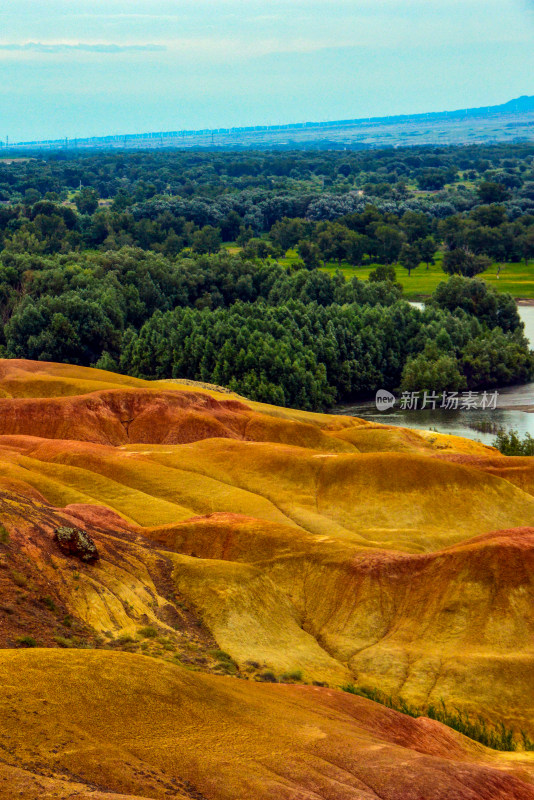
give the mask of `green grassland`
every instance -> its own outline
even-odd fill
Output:
[[[534,261],[527,266],[522,262],[498,265],[494,264],[486,271],[479,276],[489,282],[499,291],[511,293],[516,299],[534,299]],[[421,264],[409,277],[407,270],[399,265],[396,266],[397,279],[403,287],[405,297],[409,300],[418,300],[431,294],[439,283],[448,278],[447,274],[443,272],[441,265],[442,254],[438,252],[435,264],[427,268],[425,264]],[[325,265],[322,269],[332,275],[340,268],[344,276],[348,279],[355,277],[363,280],[368,278],[369,273],[374,269],[376,265],[354,266],[342,261],[341,267],[332,262]],[[299,260],[296,251],[289,250],[285,258],[280,259],[280,263],[288,265],[295,264]],[[500,265],[500,272],[497,278],[497,272]]]

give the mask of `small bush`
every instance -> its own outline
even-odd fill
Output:
[[[137,630],[139,635],[145,638],[155,638],[158,636],[158,632],[156,628],[152,626],[145,626]]]
[[[219,649],[213,649],[208,651],[208,654],[217,660],[216,668],[228,674],[236,674],[238,670],[238,666],[229,654]]]
[[[53,612],[56,611],[56,607],[55,603],[51,597],[47,596],[46,597],[42,597],[41,600],[42,604],[46,606],[49,610]]]
[[[216,664],[216,668],[226,674],[231,675],[235,675],[238,671],[238,666],[233,662],[225,661],[221,661]]]
[[[130,644],[135,642],[135,640],[132,636],[125,634],[121,634],[116,640],[119,645],[125,645]]]
[[[275,675],[272,671],[266,671],[261,673],[256,676],[256,679],[260,681],[265,682],[277,683],[278,681]]]
[[[284,682],[301,682],[303,679],[303,674],[301,670],[295,670],[290,672],[284,673],[282,674],[281,679]]]
[[[493,446],[497,448],[502,454],[509,456],[534,456],[534,438],[527,432],[522,439],[516,430],[512,430],[508,433],[501,429],[493,442]]]
[[[22,587],[26,587],[28,583],[27,577],[22,573],[17,570],[12,570],[11,575],[13,581],[17,586]]]
[[[6,544],[9,540],[10,536],[8,531],[7,530],[4,526],[0,524],[0,544]]]
[[[238,671],[238,667],[231,655],[230,655],[222,650],[209,650],[208,654],[214,658],[216,658],[218,662],[215,667],[228,675],[235,675]]]
[[[29,636],[23,636],[17,640],[19,645],[23,647],[25,647],[32,648],[37,646],[37,642],[36,641],[33,637]]]
[[[228,661],[233,662],[232,657],[226,652],[219,649],[212,649],[208,651],[209,655],[216,659],[220,661]]]
[[[54,636],[54,640],[59,647],[64,648],[71,648],[75,645],[71,639],[61,636],[57,635],[59,636]]]

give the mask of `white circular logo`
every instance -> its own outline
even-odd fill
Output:
[[[387,410],[391,408],[395,405],[395,398],[393,394],[386,390],[381,389],[377,391],[375,400],[376,406],[379,411],[383,411]]]

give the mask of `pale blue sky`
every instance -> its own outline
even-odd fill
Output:
[[[500,103],[522,94],[534,94],[534,0],[272,0],[54,0],[0,0],[0,137],[9,134],[11,141],[158,130],[320,120],[449,109]]]

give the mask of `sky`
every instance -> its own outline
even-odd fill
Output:
[[[326,120],[435,111],[498,104],[524,94],[534,95],[534,0],[269,0],[0,0],[0,137],[9,136],[10,142],[54,138]]]

